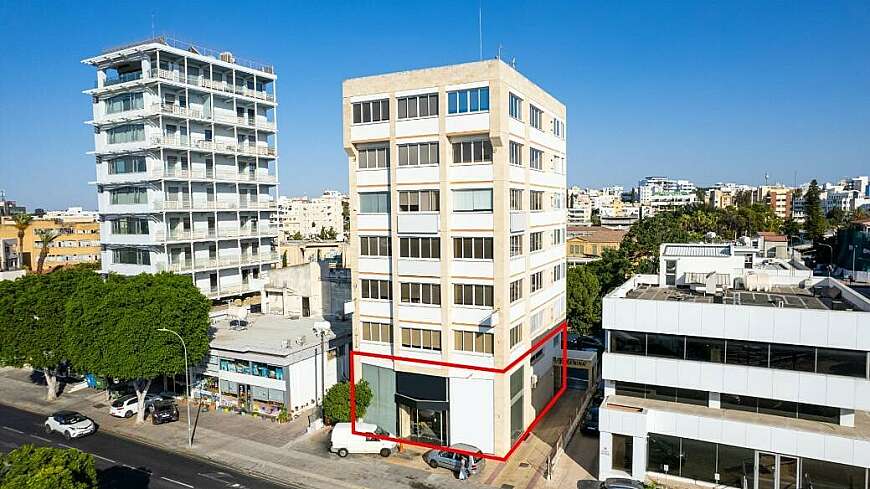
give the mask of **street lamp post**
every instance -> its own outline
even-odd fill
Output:
[[[192,401],[189,371],[188,360],[186,345],[181,335],[174,331],[166,328],[159,328],[158,331],[171,333],[178,337],[181,342],[184,352],[185,372],[187,395],[187,414],[188,434],[187,439],[189,448],[192,448],[192,433],[190,409],[190,405]]]
[[[330,331],[329,323],[319,323],[321,322],[315,324],[313,331],[314,334],[320,337],[321,365],[321,376],[320,374],[321,388],[320,402],[321,412],[320,414],[323,418],[323,403],[325,396],[325,347],[324,343],[326,334]]]

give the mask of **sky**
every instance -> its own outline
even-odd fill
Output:
[[[0,187],[10,198],[33,208],[96,207],[95,173],[92,128],[82,123],[91,117],[91,101],[81,91],[94,85],[95,69],[79,62],[105,48],[161,34],[273,64],[277,72],[280,195],[319,195],[323,189],[347,190],[347,162],[341,134],[341,81],[350,77],[478,60],[479,56],[478,7],[483,7],[483,56],[515,59],[518,70],[567,105],[569,186],[633,185],[646,174],[690,179],[702,186],[725,180],[760,185],[768,172],[771,182],[835,181],[846,176],[870,173],[870,2],[805,1],[622,1],[618,2],[473,0],[431,2],[403,1],[165,2],[161,1],[59,2],[0,0],[0,94]]]

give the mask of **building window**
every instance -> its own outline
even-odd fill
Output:
[[[389,121],[389,99],[377,100],[353,103],[353,124]]]
[[[509,115],[513,118],[521,121],[523,120],[522,113],[522,99],[511,92],[509,95]]]
[[[563,244],[565,237],[565,230],[561,228],[552,231],[552,244],[555,245]]]
[[[560,209],[564,208],[564,195],[558,192],[553,192],[551,200],[551,204],[552,208],[556,209]]]
[[[454,304],[459,305],[493,307],[493,286],[489,285],[459,284],[454,284]]]
[[[454,212],[492,212],[492,189],[474,189],[472,190],[453,190]]]
[[[126,93],[111,97],[105,100],[105,114],[111,114],[127,111],[135,110],[139,110],[144,108],[143,92],[137,92],[135,93]]]
[[[543,170],[543,151],[539,150],[535,148],[530,148],[530,168],[538,170]]]
[[[544,191],[536,191],[532,190],[530,193],[530,210],[535,211],[539,211],[543,210],[543,197]]]
[[[544,283],[543,274],[542,270],[537,272],[530,275],[530,292],[533,293],[543,288]]]
[[[509,347],[512,348],[514,347],[522,341],[522,323],[512,327],[509,332]]]
[[[441,332],[437,331],[414,328],[401,328],[402,342],[402,346],[406,348],[413,348],[436,351],[441,351]]]
[[[439,161],[438,151],[438,142],[420,143],[398,145],[399,166],[410,166],[437,165]]]
[[[487,111],[489,110],[489,91],[488,87],[480,87],[465,90],[453,91],[448,92],[448,113],[451,114]]]
[[[513,141],[509,141],[509,160],[510,164],[517,166],[523,166],[522,155],[522,151],[523,145]]]
[[[457,164],[466,163],[471,163],[492,162],[493,151],[490,139],[480,139],[478,140],[456,142],[452,143],[453,158],[453,162]]]
[[[454,331],[454,349],[457,351],[474,352],[476,353],[493,354],[493,347],[494,335],[490,333],[486,333],[465,331]]]
[[[146,250],[131,248],[112,249],[113,257],[113,263],[120,264],[145,265],[150,265],[150,253]]]
[[[407,258],[413,258],[440,259],[440,238],[418,237],[402,237],[400,240],[400,257]]]
[[[370,193],[359,193],[360,201],[360,213],[389,213],[389,194],[386,192],[374,192]]]
[[[140,173],[146,172],[146,161],[145,157],[137,156],[129,156],[115,159],[107,160],[108,170],[108,174],[117,174]]]
[[[120,218],[111,221],[112,234],[123,235],[144,235],[149,234],[149,221],[146,219],[126,217],[128,218]]]
[[[385,168],[389,167],[389,146],[382,144],[377,145],[368,145],[358,147],[358,161],[359,169],[368,169]]]
[[[368,341],[388,343],[392,343],[392,329],[391,325],[387,323],[367,322],[362,322],[362,339]]]
[[[113,189],[110,193],[111,199],[110,201],[112,205],[122,205],[145,204],[147,203],[147,191],[145,188],[137,187],[121,187],[123,188]]]
[[[487,237],[459,237],[453,238],[454,248],[454,258],[461,259],[493,260],[493,238]]]
[[[523,234],[519,234],[515,235],[510,235],[510,257],[522,255],[523,251]]]
[[[566,274],[566,263],[561,263],[554,266],[553,271],[553,281],[554,283],[565,278]]]
[[[523,189],[510,189],[510,210],[515,211],[519,211],[523,210],[522,197]]]
[[[435,212],[439,211],[439,190],[421,190],[419,191],[399,191],[400,212]]]
[[[557,118],[552,118],[552,131],[555,136],[561,139],[565,139],[565,123]]]
[[[522,298],[523,294],[523,279],[519,279],[510,283],[510,302],[512,303]]]
[[[542,128],[543,111],[537,107],[530,104],[529,108],[530,114],[530,122],[531,126],[539,130],[543,129]]]
[[[391,282],[387,280],[367,279],[361,279],[361,286],[362,298],[366,299],[389,300],[391,299]]]
[[[441,305],[441,296],[440,285],[436,284],[420,283],[400,283],[401,293],[401,302],[405,303]]]
[[[541,250],[543,247],[543,232],[531,232],[530,235],[530,252],[535,252]]]
[[[115,144],[135,142],[139,142],[144,141],[145,137],[144,128],[144,124],[129,124],[107,129],[107,144]]]
[[[360,236],[360,256],[372,256],[387,257],[391,256],[390,237],[386,236]]]
[[[426,94],[397,98],[398,110],[398,119],[407,119],[421,117],[438,116],[438,93]]]

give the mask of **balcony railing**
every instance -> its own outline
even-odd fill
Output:
[[[275,101],[274,94],[259,90],[251,89],[246,86],[235,85],[224,80],[213,80],[200,76],[186,76],[179,71],[163,69],[152,69],[150,73],[150,78],[157,78],[174,82],[181,83],[204,88],[271,102]]]
[[[193,267],[193,263],[191,259],[186,259],[178,262],[172,263],[167,264],[167,271],[175,273],[181,273],[188,272],[192,271]]]
[[[170,231],[168,236],[170,241],[175,240],[190,240],[192,235],[191,231]]]
[[[151,140],[151,144],[158,145],[164,145],[218,152],[259,156],[268,156],[273,157],[277,156],[277,150],[273,147],[246,144],[240,145],[231,144],[204,140],[205,139],[192,140],[187,136],[153,136]]]
[[[110,78],[105,79],[103,85],[106,86],[110,86],[130,81],[137,80],[142,78],[142,74],[141,70],[136,72],[133,72],[122,74],[116,77]]]

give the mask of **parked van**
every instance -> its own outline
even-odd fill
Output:
[[[341,457],[345,457],[350,453],[377,453],[386,458],[394,452],[397,446],[397,443],[372,437],[356,435],[351,432],[351,423],[347,422],[345,423],[337,423],[332,430],[330,448],[330,452],[336,453]],[[358,432],[374,433],[378,435],[390,436],[389,434],[374,424],[364,423],[357,422],[355,427]]]

